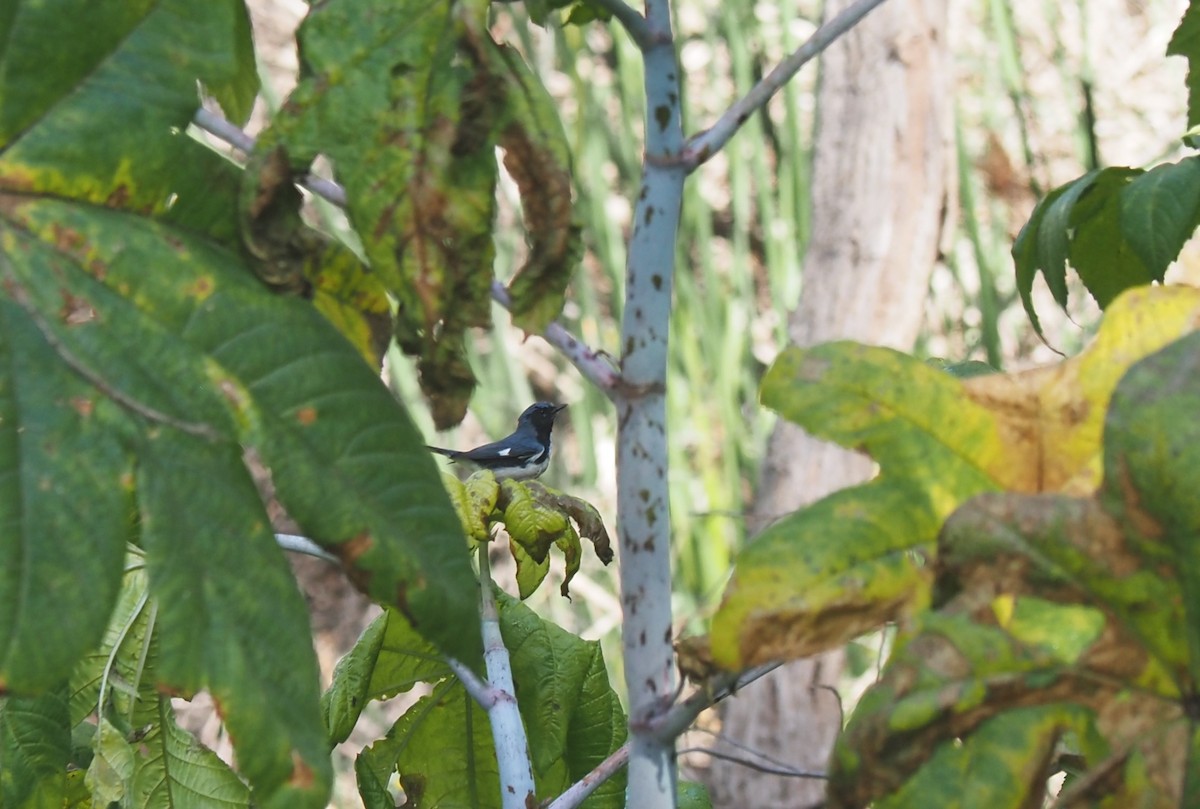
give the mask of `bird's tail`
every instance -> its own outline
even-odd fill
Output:
[[[457,457],[460,453],[459,451],[428,445],[426,445],[426,448],[431,451],[453,459]]]

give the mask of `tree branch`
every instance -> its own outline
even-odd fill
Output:
[[[626,742],[586,775],[545,806],[544,809],[573,809],[581,803],[598,787],[628,763],[630,749],[630,744]]]
[[[480,593],[480,606],[485,665],[491,692],[487,697],[495,702],[487,708],[498,762],[503,809],[526,809],[535,799],[535,787],[531,767],[531,761],[525,731],[518,708],[509,655],[500,631],[499,616],[490,572],[487,543],[480,543],[478,554]]]
[[[735,132],[808,62],[814,58],[840,37],[856,25],[872,10],[885,0],[859,0],[822,25],[811,37],[792,54],[779,64],[744,96],[732,105],[711,128],[690,137],[679,158],[680,162],[688,172],[693,171],[723,148]]]
[[[621,558],[619,573],[624,623],[622,630],[625,681],[628,687],[630,740],[627,805],[640,809],[674,809],[678,781],[673,741],[647,731],[644,724],[674,701],[676,691],[672,623],[671,540],[666,406],[667,354],[679,223],[686,172],[678,159],[684,144],[681,123],[679,69],[672,32],[669,0],[645,0],[646,18],[653,42],[643,50],[645,98],[643,176],[634,211],[634,228],[629,241],[622,327],[621,384],[614,399],[618,417],[617,458],[617,528]]]
[[[782,665],[782,662],[771,662],[740,673],[719,675],[706,682],[705,687],[699,689],[682,702],[678,703],[658,717],[653,717],[645,723],[645,730],[660,738],[675,738],[684,732],[694,721],[701,712],[731,695]]]
[[[464,687],[467,692],[481,707],[490,712],[501,699],[500,692],[477,675],[466,665],[454,658],[446,657],[445,661]]]
[[[611,397],[620,380],[620,374],[607,359],[607,354],[593,349],[555,320],[547,328],[542,337],[572,363],[582,375]],[[253,138],[219,115],[202,108],[196,112],[193,122],[198,127],[244,152],[252,151],[256,142]],[[347,206],[346,190],[336,183],[310,174],[299,185],[343,209]],[[511,310],[511,298],[502,283],[492,281],[491,297],[506,310]]]
[[[607,353],[594,350],[567,331],[557,320],[548,325],[543,335],[544,339],[558,350],[587,379],[611,398],[620,382],[621,377]],[[511,299],[507,290],[501,282],[494,280],[491,289],[492,298],[507,310],[511,308]]]

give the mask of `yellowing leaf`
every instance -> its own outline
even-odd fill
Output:
[[[1016,374],[977,377],[963,382],[967,397],[990,412],[1011,451],[1006,454],[1010,465],[994,471],[1003,487],[1017,491],[1063,491],[1081,494],[1096,490],[1100,474],[1100,439],[1106,407],[1117,382],[1133,363],[1200,325],[1200,291],[1194,288],[1146,286],[1127,291],[1109,306],[1094,342],[1078,356],[1057,365]]]

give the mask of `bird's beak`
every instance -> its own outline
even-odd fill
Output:
[[[553,412],[555,415],[567,407],[567,404],[562,404],[556,407],[555,407]]]

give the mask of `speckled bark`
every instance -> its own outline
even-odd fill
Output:
[[[930,272],[936,262],[949,191],[950,161],[951,67],[946,48],[946,0],[889,0],[822,57],[817,105],[819,121],[814,150],[812,239],[805,259],[803,297],[789,320],[790,337],[806,345],[844,338],[910,350],[920,325]],[[787,665],[725,704],[722,733],[800,769],[823,771],[841,718],[834,694],[816,685],[837,682],[843,654],[836,652]],[[751,530],[828,493],[866,479],[872,469],[868,460],[817,440],[783,422],[774,431],[763,466],[760,489],[751,510]],[[708,778],[717,807],[809,807],[823,799],[823,782],[766,775],[735,764],[715,760]],[[844,0],[829,0],[827,18],[849,3]]]

